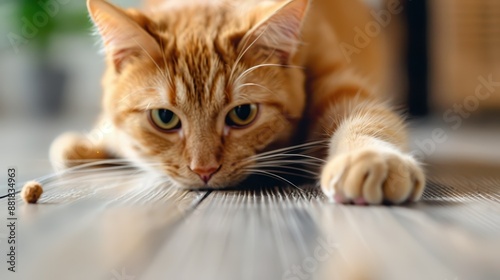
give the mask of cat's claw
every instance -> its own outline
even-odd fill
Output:
[[[417,161],[410,156],[397,151],[379,150],[375,148],[367,148],[336,156],[325,165],[321,175],[321,187],[326,196],[332,200],[339,203],[353,203],[358,205],[373,204],[379,204],[383,202],[388,202],[396,204],[403,203],[407,201],[415,201],[419,199],[423,192],[425,184],[425,176]]]

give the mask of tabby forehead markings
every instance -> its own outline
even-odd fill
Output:
[[[176,99],[176,103],[188,103],[195,102],[199,107],[203,106],[207,107],[208,103],[216,105],[218,107],[222,106],[230,100],[226,95],[225,89],[226,77],[227,73],[224,64],[217,57],[213,57],[211,48],[205,47],[199,47],[192,51],[190,56],[181,56],[177,58],[175,77],[175,84],[177,88]]]
[[[369,72],[382,80],[380,53],[361,59],[362,63],[347,64],[338,48],[343,28],[360,25],[367,18],[338,16],[346,11],[364,11],[358,15],[371,14],[361,1],[317,0],[286,0],[150,0],[146,10],[121,9],[104,0],[87,0],[90,14],[105,45],[107,68],[103,81],[104,108],[100,121],[113,123],[112,131],[101,142],[82,152],[85,136],[65,135],[55,141],[51,149],[51,161],[69,166],[87,159],[101,159],[118,156],[134,162],[153,163],[142,166],[168,177],[171,182],[182,188],[222,188],[236,185],[251,174],[272,177],[293,184],[280,175],[291,174],[318,178],[325,194],[334,201],[377,204],[385,201],[400,203],[419,199],[424,188],[425,176],[418,162],[406,152],[406,136],[402,119],[380,100],[374,86],[364,83],[354,72]],[[182,129],[162,132],[152,128],[146,114],[136,108],[157,108],[163,106],[170,108],[183,120]],[[244,102],[259,103],[259,114],[255,121],[243,127],[224,126],[223,115],[229,104],[236,106]],[[316,155],[306,154],[305,147],[320,149]],[[297,160],[306,167],[314,167],[314,172],[297,167]],[[159,10],[161,3],[172,3],[176,6]],[[119,102],[125,94],[129,96],[128,102]],[[304,145],[288,146],[306,141]],[[373,39],[369,47],[377,45]],[[323,143],[316,147],[310,143]]]
[[[175,76],[174,78],[176,91],[170,92],[170,94],[174,97],[170,99],[174,99],[176,101],[175,104],[182,104],[188,102],[187,97],[187,89],[186,85],[183,80],[180,76]]]

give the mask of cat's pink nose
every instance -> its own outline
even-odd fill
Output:
[[[198,174],[201,179],[206,183],[208,182],[213,175],[215,173],[219,170],[220,166],[221,165],[216,166],[194,166],[189,168],[195,173]]]

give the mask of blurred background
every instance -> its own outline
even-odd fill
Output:
[[[495,0],[443,0],[437,1],[411,0],[364,0],[369,12],[366,24],[357,27],[369,37],[374,36],[372,44],[384,44],[386,63],[380,68],[387,68],[389,74],[384,88],[411,120],[412,132],[412,146],[416,155],[423,160],[437,162],[471,162],[495,168],[500,165],[500,2]],[[0,168],[17,167],[20,180],[26,180],[51,172],[48,156],[49,143],[60,133],[67,130],[90,131],[100,108],[100,80],[104,63],[91,31],[84,0],[0,0]],[[139,6],[139,0],[112,0],[115,4],[125,7]],[[381,32],[369,33],[370,24],[379,28]],[[353,42],[346,42],[363,52],[363,47]],[[354,40],[357,33],[353,30],[351,35]],[[1,173],[2,180],[7,176]]]
[[[100,110],[100,101],[101,89],[100,80],[104,67],[103,59],[88,17],[85,0],[0,0],[0,168],[17,167],[19,181],[29,180],[52,172],[48,157],[48,151],[52,140],[59,134],[67,130],[90,132],[93,124]],[[125,7],[139,6],[137,0],[121,0],[112,2]],[[0,179],[6,178],[2,171]]]

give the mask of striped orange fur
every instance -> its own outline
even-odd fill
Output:
[[[317,172],[316,178],[327,196],[337,201],[376,204],[386,201],[397,203],[419,199],[423,191],[425,178],[421,167],[407,152],[404,122],[381,98],[375,87],[384,75],[377,71],[381,62],[376,59],[380,45],[376,42],[364,53],[365,61],[346,62],[337,45],[347,34],[345,28],[354,24],[346,18],[345,25],[335,17],[335,7],[345,6],[346,1],[316,0],[261,1],[257,0],[226,1],[222,0],[149,0],[142,10],[123,10],[103,0],[88,0],[89,12],[102,39],[106,55],[107,69],[103,79],[103,111],[98,125],[109,124],[111,128],[102,141],[89,146],[82,152],[77,151],[86,137],[63,136],[54,142],[50,153],[55,166],[67,167],[75,164],[74,159],[100,159],[104,156],[126,158],[143,167],[166,176],[180,188],[222,188],[238,184],[251,173],[262,174],[272,164],[282,165],[284,155],[271,150],[302,143],[326,143],[322,159],[310,158],[304,161],[325,162]],[[234,108],[258,110],[251,123],[239,127],[227,122]],[[151,115],[157,109],[179,118],[177,128],[168,130],[159,130]],[[358,1],[348,1],[360,9],[355,19],[368,14]],[[371,79],[363,79],[353,73],[363,73]],[[258,162],[267,158],[268,166]]]

